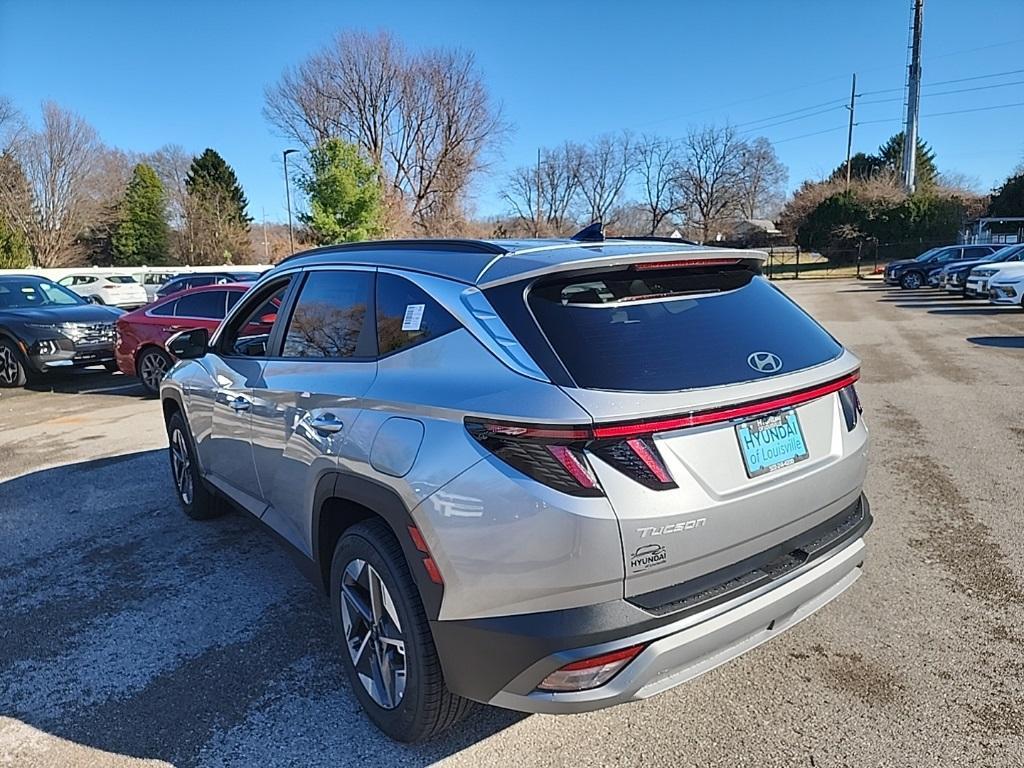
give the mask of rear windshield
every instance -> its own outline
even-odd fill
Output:
[[[669,391],[723,385],[783,374],[821,364],[839,356],[843,349],[827,332],[764,278],[745,268],[729,269],[679,268],[670,270],[636,271],[629,269],[536,283],[528,293],[528,304],[546,338],[577,386],[593,389],[632,391]],[[757,355],[758,371],[750,361],[756,353],[771,353],[775,358]]]

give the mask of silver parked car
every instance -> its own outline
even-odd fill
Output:
[[[160,387],[176,487],[187,515],[203,519],[220,511],[222,496],[260,518],[298,551],[312,578],[327,591],[351,686],[372,720],[395,740],[423,741],[458,721],[474,701],[527,712],[575,713],[646,698],[679,685],[769,640],[836,598],[860,576],[871,517],[863,491],[869,439],[855,390],[859,361],[760,274],[764,254],[642,239],[618,240],[591,233],[583,240],[511,241],[396,241],[334,246],[293,256],[268,273],[241,299],[210,339],[205,330],[183,332],[169,344],[179,361]]]

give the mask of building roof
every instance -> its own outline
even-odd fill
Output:
[[[562,271],[583,266],[613,266],[621,263],[696,258],[719,257],[766,259],[764,253],[675,242],[669,239],[655,241],[608,238],[602,241],[584,242],[568,239],[518,240],[409,240],[377,241],[330,246],[296,254],[280,264],[289,266],[337,265],[344,264],[386,267],[423,272],[478,286],[491,286],[551,271]]]

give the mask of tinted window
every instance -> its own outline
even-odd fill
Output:
[[[81,298],[69,290],[48,280],[26,276],[20,277],[0,278],[0,308],[28,308],[64,305],[80,305],[85,303]]]
[[[748,357],[755,352],[772,352],[782,360],[782,375],[825,362],[841,355],[842,347],[806,314],[765,279],[746,269],[720,270],[689,268],[640,272],[629,269],[540,283],[530,290],[528,301],[540,326],[576,384],[585,388],[634,391],[671,391],[744,382],[764,377],[748,365]]]
[[[169,301],[151,310],[150,309],[150,314],[156,316],[173,316],[177,301]]]
[[[459,327],[458,323],[446,310],[419,288],[404,278],[382,272],[377,279],[377,292],[376,301],[378,346],[380,355],[386,355],[444,334]]]
[[[339,359],[373,356],[373,339],[365,339],[366,314],[372,288],[373,272],[340,271],[315,271],[309,273],[299,295],[286,332],[283,357],[293,357]]]
[[[963,258],[980,258],[988,255],[992,253],[992,248],[985,246],[978,247],[968,247],[964,249]]]
[[[277,322],[279,311],[290,283],[289,277],[266,287],[253,297],[246,293],[227,291],[228,294],[234,293],[251,301],[234,316],[223,334],[219,348],[227,354],[254,357],[261,357],[267,354],[270,337]]]
[[[238,302],[242,298],[243,294],[241,291],[227,291],[227,311],[230,311]]]
[[[214,319],[223,319],[225,312],[225,296],[223,291],[216,290],[199,292],[183,296],[178,299],[175,315],[179,317],[188,317]]]
[[[136,282],[134,278],[130,276],[124,275],[111,275],[106,277],[107,280],[112,283],[123,284],[131,284]]]

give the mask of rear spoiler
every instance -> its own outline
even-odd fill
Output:
[[[537,267],[494,279],[481,281],[476,285],[482,290],[505,284],[564,272],[593,271],[617,267],[632,266],[638,270],[649,270],[676,267],[702,267],[718,265],[727,266],[745,264],[759,272],[769,256],[763,251],[720,248],[651,251],[632,254],[598,255],[552,263],[538,260]]]

